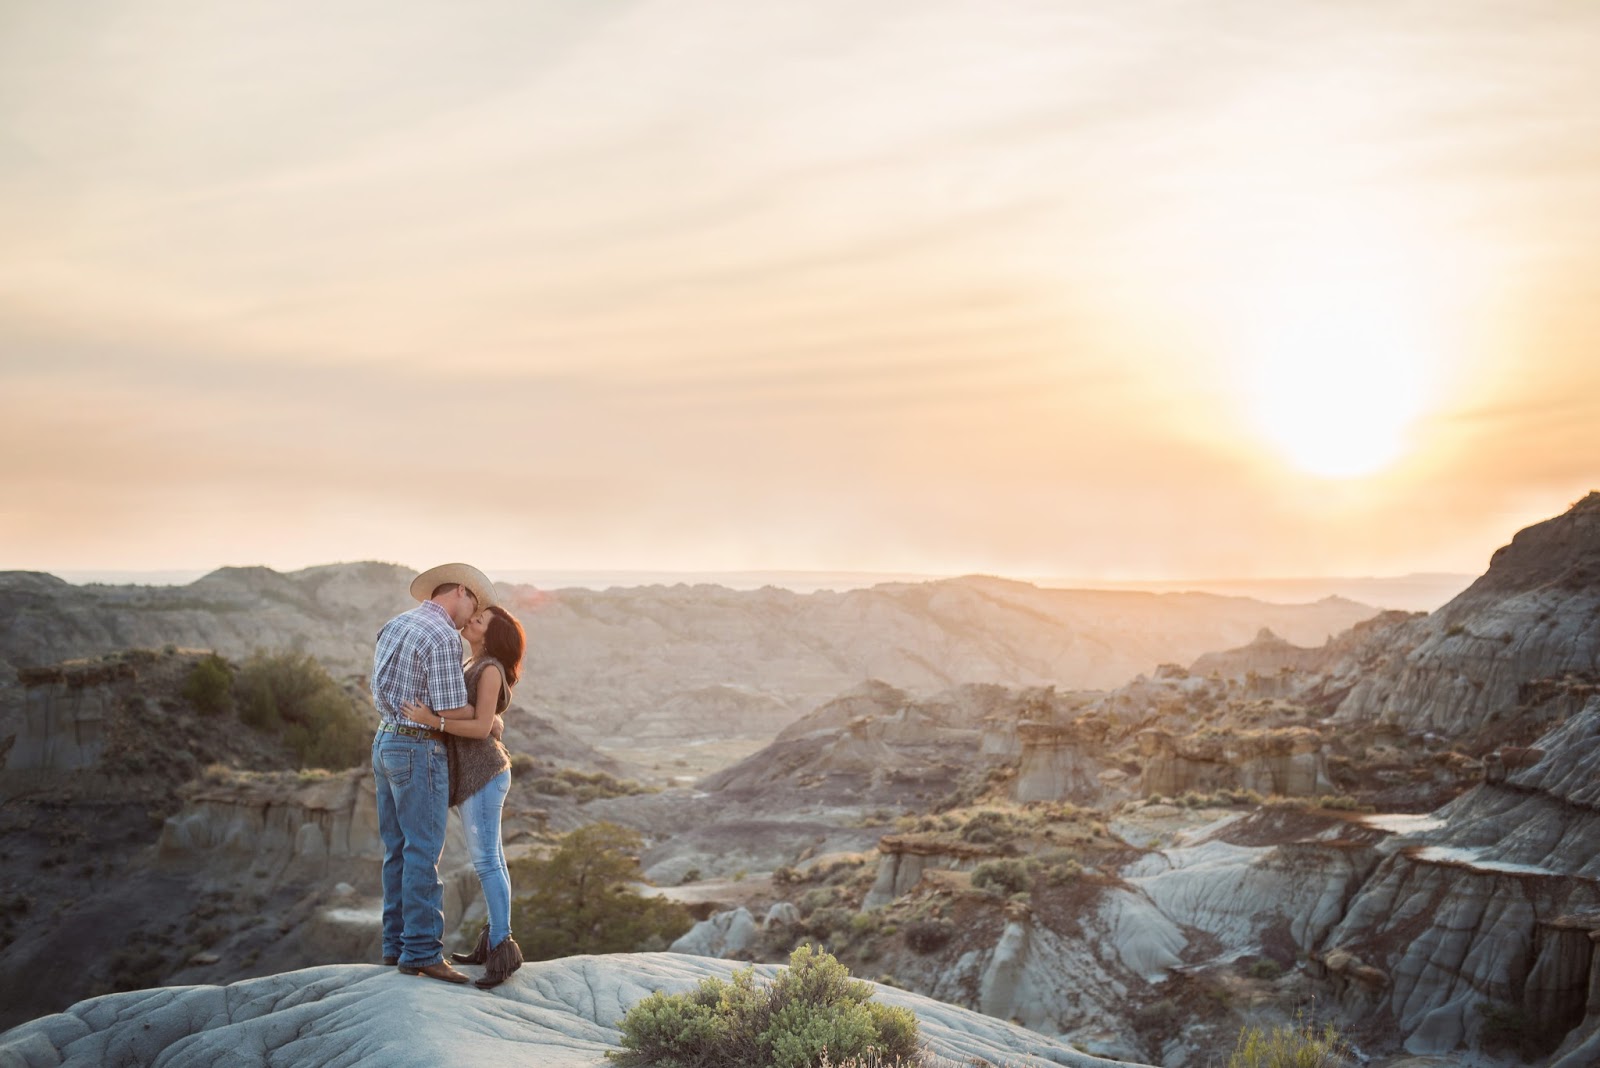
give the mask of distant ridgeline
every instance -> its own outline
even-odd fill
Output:
[[[1290,606],[1215,595],[1043,589],[1023,583],[978,577],[803,594],[775,588],[739,591],[713,585],[550,591],[502,584],[506,601],[526,625],[530,641],[521,704],[593,741],[617,744],[723,736],[770,738],[793,718],[866,679],[878,679],[922,695],[964,682],[1094,689],[1118,685],[1165,662],[1187,663],[1207,651],[1239,645],[1265,626],[1298,644],[1315,645],[1376,613],[1371,607],[1336,599]],[[237,662],[260,650],[308,652],[340,679],[365,677],[375,633],[387,617],[408,607],[409,572],[391,564],[335,564],[282,575],[264,568],[227,568],[182,587],[76,586],[36,573],[0,573],[0,687],[11,684],[15,670],[138,647],[212,649]],[[684,718],[663,728],[659,710],[677,704]],[[692,709],[719,703],[720,714],[698,722]]]

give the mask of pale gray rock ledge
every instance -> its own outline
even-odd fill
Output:
[[[547,1068],[598,1068],[619,1042],[618,1024],[629,1007],[652,991],[682,992],[709,976],[725,978],[740,968],[739,963],[671,953],[573,957],[527,964],[507,983],[488,992],[407,975],[376,965],[328,965],[217,986],[170,987],[102,996],[0,1034],[0,1068],[58,1066],[148,1065],[154,1068],[236,1068],[375,1065],[422,1068],[454,1063]],[[915,1011],[925,1047],[952,1068],[979,1060],[1004,1068],[1068,1065],[1074,1068],[1127,1068],[1126,1063],[1093,1057],[1020,1027],[905,991],[873,985],[876,999]],[[757,965],[757,973],[770,978],[783,966]]]

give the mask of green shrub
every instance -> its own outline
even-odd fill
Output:
[[[233,672],[225,659],[213,653],[203,658],[192,668],[183,685],[182,694],[195,710],[204,715],[217,715],[231,712],[235,706],[232,692]]]
[[[1294,1024],[1278,1024],[1269,1032],[1253,1025],[1242,1030],[1227,1063],[1227,1068],[1337,1068],[1350,1054],[1350,1049],[1330,1023],[1319,1030],[1304,1017],[1297,1017]]]
[[[1137,1029],[1142,1032],[1151,1031],[1160,1032],[1172,1027],[1179,1018],[1180,1012],[1178,1004],[1171,998],[1163,998],[1138,1008],[1133,1014],[1133,1021]]]
[[[1270,981],[1280,978],[1283,973],[1283,967],[1275,960],[1268,957],[1263,957],[1252,962],[1247,969],[1248,975],[1253,978]]]
[[[831,956],[803,945],[791,954],[789,968],[767,984],[757,984],[752,967],[735,973],[728,982],[711,977],[683,995],[652,994],[633,1005],[620,1024],[623,1050],[607,1052],[607,1059],[626,1068],[715,1068],[726,1065],[761,1065],[773,1068],[815,1068],[824,1058],[837,1065],[854,1058],[877,1059],[880,1063],[913,1062],[918,1054],[917,1021],[912,1012],[871,1001],[871,987],[850,977],[847,969]]]
[[[904,939],[907,946],[914,952],[920,954],[929,954],[941,948],[951,940],[955,930],[953,922],[943,919],[921,919],[908,922],[904,929]]]
[[[604,771],[586,772],[571,768],[563,768],[551,774],[535,777],[531,782],[535,792],[552,796],[572,797],[580,803],[602,799],[654,792],[651,788],[632,780],[620,779]]]
[[[872,937],[878,934],[882,927],[882,917],[880,911],[859,912],[851,915],[848,921],[848,928],[852,938]]]
[[[986,809],[973,814],[962,827],[959,833],[960,838],[964,841],[976,844],[990,844],[1007,840],[1016,834],[1010,818],[1005,813]]]
[[[350,768],[369,760],[372,731],[372,709],[362,706],[333,679],[315,658],[303,653],[257,654],[243,665],[234,680],[233,693],[242,721],[262,732],[278,735],[292,748],[304,767]]]
[[[827,906],[814,910],[806,920],[806,929],[815,938],[826,941],[851,929],[852,918],[853,914],[847,909],[835,906]]]
[[[1051,859],[1039,858],[1045,879],[1051,886],[1061,886],[1073,881],[1083,874],[1084,868],[1080,860],[1074,855],[1056,853],[1051,855]]]
[[[1360,801],[1348,795],[1323,795],[1315,798],[1313,802],[1314,807],[1330,810],[1341,811],[1372,811],[1372,807],[1362,805]]]
[[[796,904],[802,914],[808,915],[818,910],[832,905],[838,896],[836,888],[829,886],[814,888],[806,891]]]
[[[514,888],[533,887],[531,892],[512,900],[512,924],[526,959],[541,960],[583,953],[636,952],[648,945],[669,944],[692,927],[692,918],[682,905],[657,897],[642,897],[629,886],[642,879],[636,854],[643,841],[636,832],[608,823],[596,823],[570,832],[549,858],[522,857],[511,864],[511,880]]]
[[[974,870],[971,881],[974,888],[988,889],[1008,896],[1029,890],[1033,880],[1032,866],[1026,861],[1014,858],[1005,858],[981,862]]]

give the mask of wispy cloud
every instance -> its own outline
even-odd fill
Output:
[[[503,560],[579,566],[798,566],[1160,575],[1464,568],[1517,516],[1535,520],[1599,477],[1592,365],[1600,324],[1591,280],[1600,276],[1600,10],[1577,4],[1248,2],[1203,11],[1186,2],[814,4],[761,8],[729,1],[345,6],[326,10],[191,1],[153,8],[115,4],[0,6],[0,377],[8,402],[0,492],[0,566],[150,566],[432,556],[464,531]],[[1369,289],[1402,291],[1427,327],[1430,408],[1393,468],[1362,482],[1330,485],[1297,472],[1248,420],[1251,365],[1240,349],[1297,279],[1326,279],[1342,263]],[[1336,318],[1359,302],[1335,292],[1311,303]]]

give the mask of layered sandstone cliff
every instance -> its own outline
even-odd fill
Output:
[[[1350,1006],[1387,1018],[1414,1053],[1442,1053],[1492,1039],[1491,1020],[1517,1019],[1555,1042],[1600,1027],[1600,1017],[1589,1015],[1590,977],[1600,969],[1590,931],[1600,930],[1600,699],[1591,697],[1584,710],[1539,740],[1535,758],[1505,772],[1502,781],[1482,784],[1385,849],[1387,857],[1361,888],[1322,948],[1325,957],[1336,952],[1378,969],[1391,978],[1388,988],[1377,991],[1335,982]]]
[[[1525,703],[1521,688],[1533,679],[1600,673],[1600,491],[1585,497],[1564,514],[1518,532],[1510,544],[1496,551],[1485,574],[1441,609],[1414,622],[1389,641],[1390,650],[1339,706],[1337,716],[1342,723],[1381,719],[1411,729],[1461,734],[1494,722],[1510,720]]]

